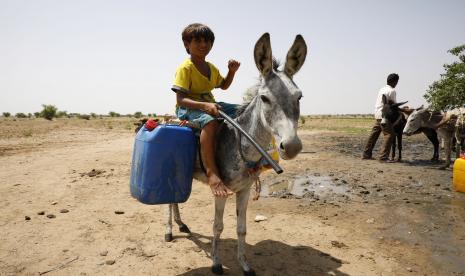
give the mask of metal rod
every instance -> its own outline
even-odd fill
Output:
[[[283,170],[271,157],[247,132],[243,130],[241,126],[235,121],[221,110],[218,110],[220,115],[242,133],[252,144],[260,153],[272,167],[275,171],[278,174],[282,174]]]

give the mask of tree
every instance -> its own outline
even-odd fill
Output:
[[[441,75],[441,79],[432,83],[424,96],[426,100],[434,110],[444,111],[463,106],[465,103],[465,44],[449,50],[448,52],[459,58],[459,61],[449,64],[445,64],[444,67],[446,72]]]
[[[141,118],[143,116],[142,112],[138,111],[134,113],[134,117],[137,118]]]
[[[17,118],[27,118],[27,115],[21,112],[20,113],[16,113],[15,116]]]
[[[113,117],[117,117],[117,113],[113,111],[110,111],[109,114],[109,116]]]
[[[40,116],[48,120],[52,120],[56,115],[58,109],[55,106],[51,105],[44,105],[43,103],[43,109],[40,114]]]
[[[7,118],[11,116],[11,113],[9,112],[3,112],[3,116]]]

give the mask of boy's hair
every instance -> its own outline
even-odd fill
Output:
[[[215,38],[213,31],[207,26],[203,24],[199,23],[193,23],[184,28],[183,32],[182,33],[182,39],[184,43],[189,43],[194,39],[199,39],[203,38],[207,41],[210,41],[213,45]],[[189,50],[186,48],[187,53],[190,54]]]

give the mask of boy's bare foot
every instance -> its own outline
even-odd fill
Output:
[[[211,189],[214,196],[219,197],[226,197],[233,194],[233,193],[230,189],[226,187],[222,181],[216,176],[212,176],[208,178],[208,183]]]

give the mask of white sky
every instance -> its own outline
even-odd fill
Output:
[[[208,59],[226,76],[228,59],[235,58],[242,64],[230,89],[213,91],[217,100],[235,103],[241,102],[243,92],[257,81],[258,73],[253,58],[253,48],[256,41],[264,32],[270,32],[274,56],[283,60],[296,35],[302,34],[309,47],[306,63],[294,79],[304,93],[301,106],[301,114],[323,114],[372,113],[377,92],[390,72],[397,72],[400,76],[397,92],[398,101],[408,100],[411,107],[425,103],[423,96],[428,86],[444,72],[442,65],[455,60],[446,50],[465,43],[465,1],[297,1],[293,0],[281,1],[162,1],[56,0],[0,0],[0,112],[40,112],[42,104],[51,104],[69,112],[107,114],[110,110],[124,114],[137,112],[162,114],[174,112],[175,96],[170,89],[176,68],[187,56],[181,41],[181,31],[188,23],[199,22],[209,25],[215,33],[216,40]]]

